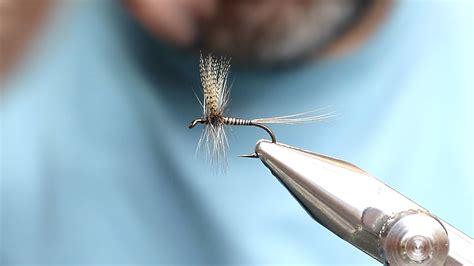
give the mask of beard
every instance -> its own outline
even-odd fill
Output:
[[[289,61],[302,58],[313,57],[319,53],[338,37],[346,32],[364,13],[372,4],[374,0],[242,0],[238,1],[232,0],[220,0],[215,17],[199,26],[201,33],[198,48],[207,51],[230,56],[242,63],[251,63],[266,64]]]

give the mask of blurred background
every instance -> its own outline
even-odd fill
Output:
[[[230,81],[232,88],[229,116],[252,118],[292,114],[328,106],[340,115],[324,123],[272,127],[281,142],[353,162],[470,236],[474,234],[473,181],[473,120],[474,4],[468,0],[441,1],[301,0],[282,1],[270,0],[141,0],[119,1],[0,0],[0,264],[211,264],[222,265],[303,264],[379,265],[376,261],[337,237],[310,218],[302,208],[259,161],[238,158],[234,155],[253,151],[255,142],[265,134],[252,128],[229,128],[230,148],[226,173],[216,172],[202,151],[195,151],[201,132],[187,129],[187,124],[202,113],[193,93],[200,90],[198,64],[200,51],[232,56]]]

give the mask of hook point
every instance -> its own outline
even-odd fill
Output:
[[[238,155],[238,157],[245,158],[259,158],[257,154],[256,153],[253,153],[249,154],[242,154]]]

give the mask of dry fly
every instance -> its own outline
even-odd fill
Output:
[[[204,143],[207,148],[208,153],[212,162],[217,162],[225,159],[226,152],[228,147],[227,137],[224,128],[225,125],[240,126],[255,126],[263,129],[270,135],[272,142],[276,142],[276,138],[272,130],[265,124],[287,124],[308,123],[322,121],[335,115],[331,113],[309,116],[318,110],[296,114],[266,118],[248,119],[244,119],[224,116],[229,104],[230,89],[227,82],[230,66],[230,59],[223,57],[215,57],[211,55],[204,57],[201,54],[199,67],[203,96],[203,101],[198,99],[203,111],[203,117],[194,120],[190,123],[189,128],[193,128],[199,123],[204,124],[205,128],[198,144],[198,149]]]

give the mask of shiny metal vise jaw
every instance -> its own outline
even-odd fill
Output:
[[[299,202],[315,220],[337,235],[382,263],[394,265],[473,265],[474,244],[472,239],[377,179],[351,163],[289,146],[283,144],[262,140],[257,143],[255,153],[277,178]]]

